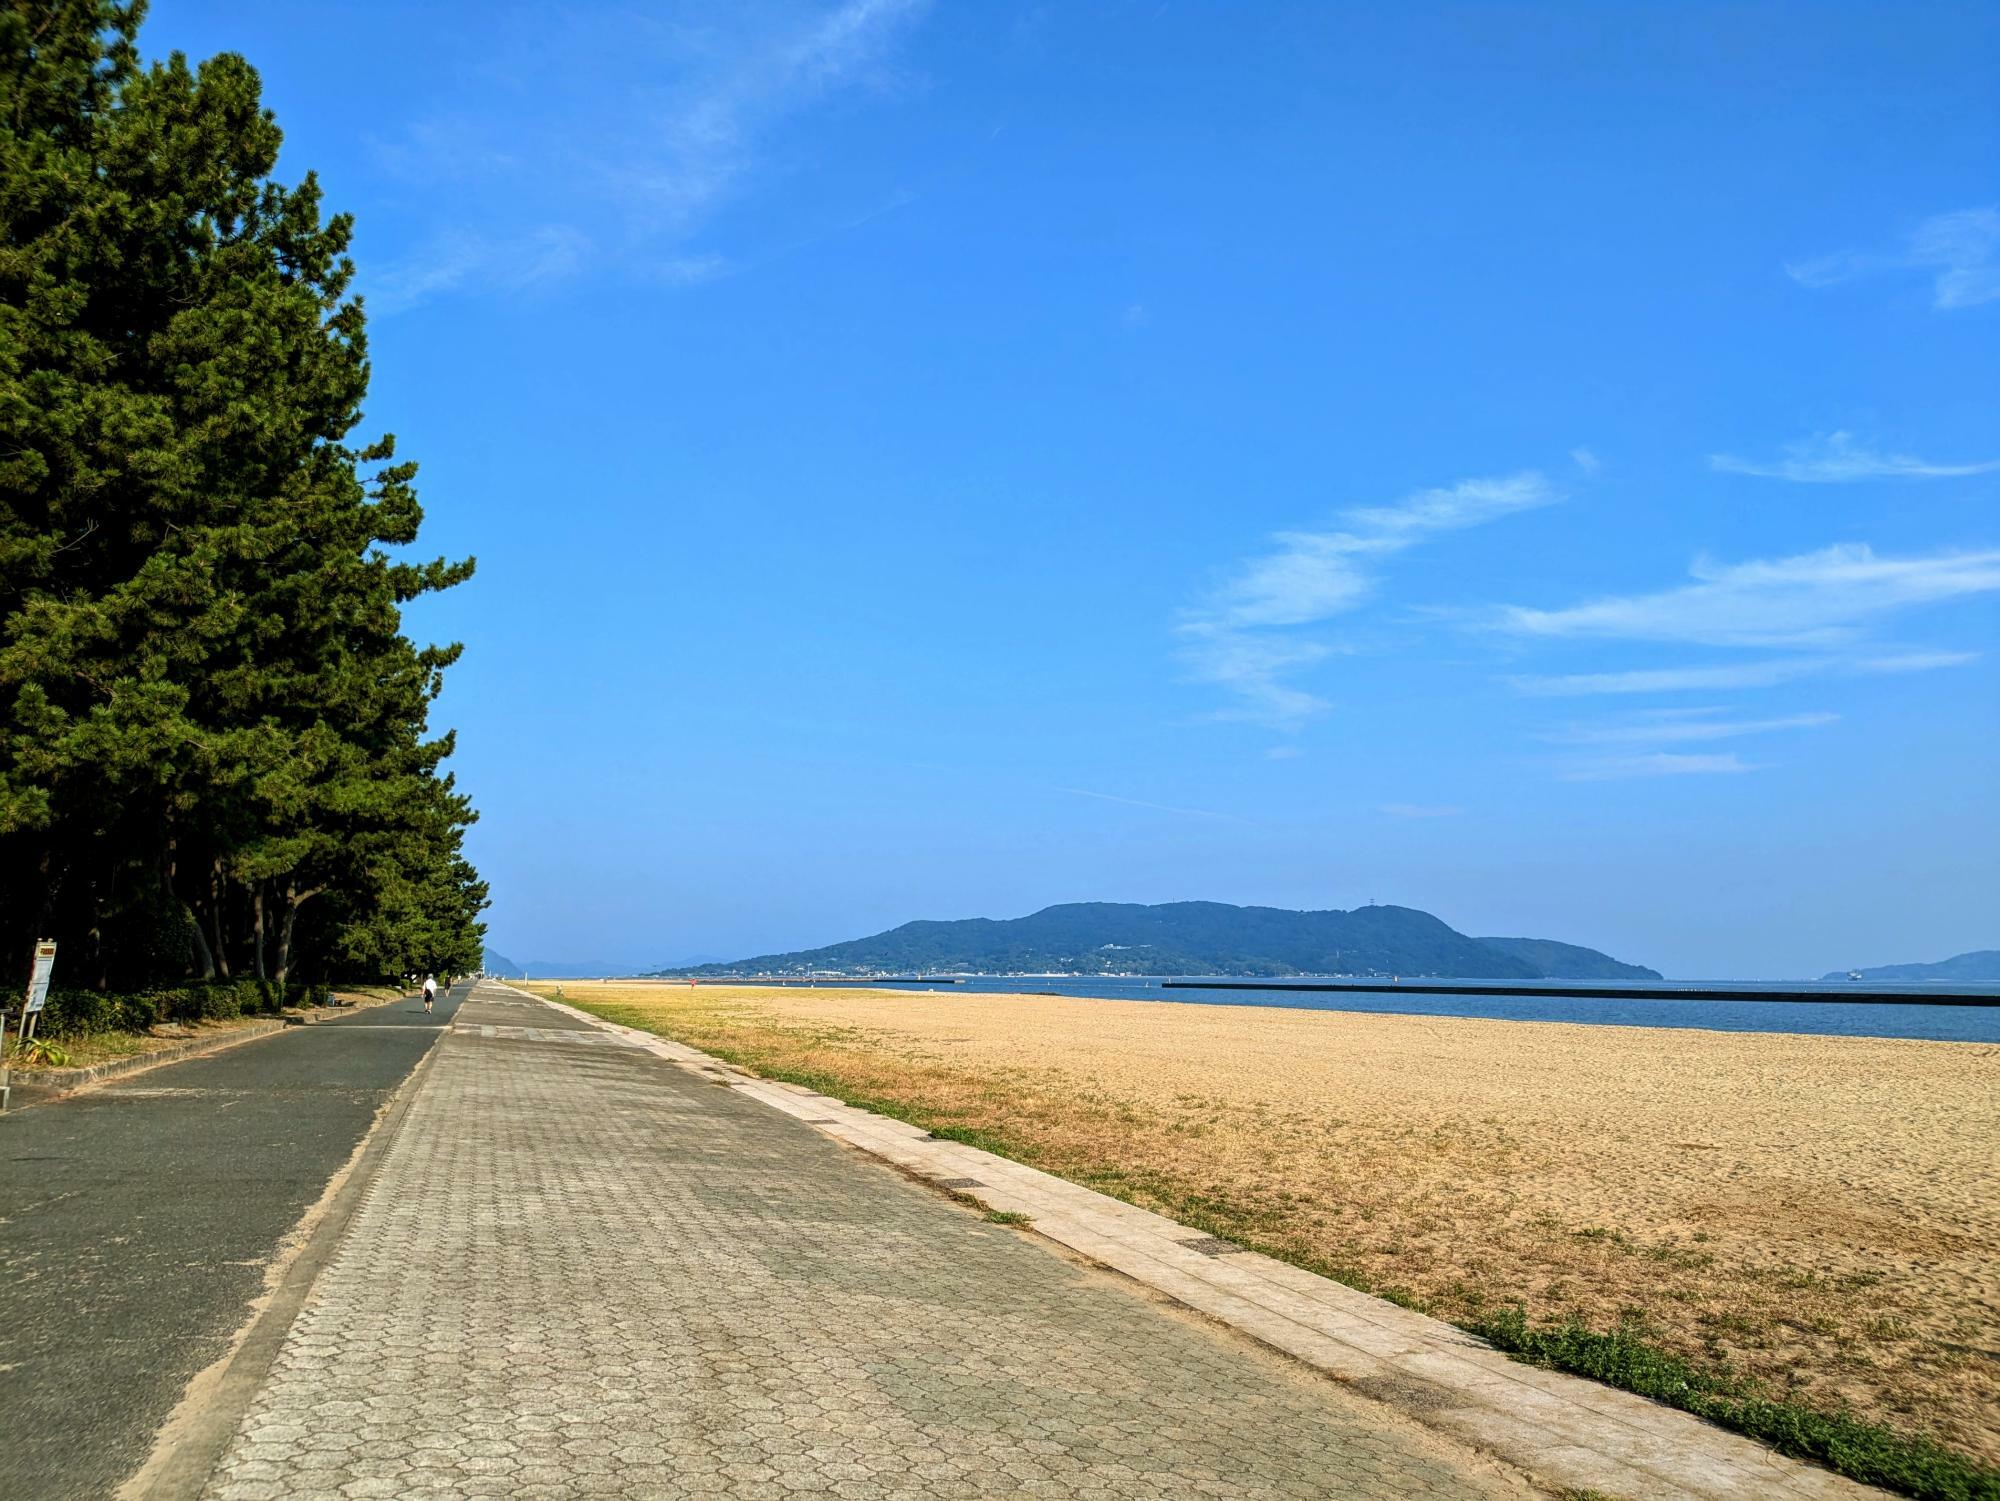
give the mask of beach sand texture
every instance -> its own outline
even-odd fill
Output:
[[[757,1068],[803,1075],[851,1100],[973,1130],[1032,1164],[1369,1287],[1406,1293],[1438,1316],[1463,1321],[1518,1298],[1538,1321],[1576,1313],[1600,1328],[1637,1315],[1657,1344],[1758,1377],[1776,1392],[1933,1437],[1992,1463],[2000,1459],[2000,1055],[1994,1045],[1594,1026],[1039,996],[571,982],[566,998]]]

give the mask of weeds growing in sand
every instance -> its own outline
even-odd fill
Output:
[[[2000,1496],[2000,1472],[1951,1453],[1922,1438],[1901,1435],[1844,1414],[1823,1412],[1765,1394],[1756,1383],[1695,1366],[1661,1348],[1641,1318],[1628,1318],[1610,1332],[1594,1331],[1572,1320],[1550,1328],[1531,1328],[1525,1309],[1517,1303],[1465,1327],[1525,1363],[1587,1377],[1667,1403],[1764,1442],[1783,1453],[1816,1460],[1857,1481],[1889,1488],[1926,1501],[1992,1501]]]

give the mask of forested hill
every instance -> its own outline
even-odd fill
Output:
[[[2000,983],[2000,949],[1968,952],[1938,962],[1894,964],[1858,970],[1861,980],[1887,982],[1937,982]],[[1829,981],[1849,979],[1848,971],[1835,971],[1821,977]]]
[[[1663,978],[1658,971],[1646,967],[1624,963],[1594,949],[1545,939],[1483,936],[1476,941],[1535,966],[1541,978],[1656,981]]]
[[[483,949],[481,968],[487,976],[502,979],[520,979],[528,977],[524,967],[488,946]]]
[[[1155,905],[1083,903],[1052,906],[1024,918],[912,922],[878,935],[807,951],[764,955],[668,973],[700,975],[818,971],[865,974],[899,972],[1218,974],[1279,977],[1300,974],[1391,974],[1484,978],[1659,977],[1655,972],[1625,965],[1593,950],[1536,939],[1479,940],[1460,933],[1429,913],[1399,906],[1368,906],[1349,911],[1302,911],[1202,902]]]

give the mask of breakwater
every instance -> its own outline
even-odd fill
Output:
[[[692,985],[810,988],[874,988],[904,986],[929,987],[964,984],[963,977],[916,975],[856,977],[808,977],[795,976],[740,976],[692,977],[687,982]],[[669,976],[665,983],[675,983]]]
[[[1739,986],[1628,986],[1533,983],[1514,984],[1468,981],[1339,980],[1262,981],[1235,979],[1166,979],[1161,988],[1175,989],[1353,993],[1517,996],[1660,1001],[1664,1000],[2000,1007],[2000,991],[1984,992],[1916,990],[1868,990],[1831,987],[1792,989]]]

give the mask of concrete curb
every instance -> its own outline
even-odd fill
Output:
[[[1576,1377],[1526,1366],[1457,1328],[1256,1253],[1240,1250],[1176,1222],[1032,1168],[796,1086],[765,1080],[689,1047],[593,1016],[569,1004],[515,990],[715,1082],[725,1084],[845,1144],[996,1211],[1028,1215],[1035,1232],[1340,1381],[1354,1392],[1384,1401],[1442,1434],[1487,1452],[1556,1487],[1605,1493],[1632,1501],[1849,1501],[1886,1495],[1647,1399]]]

